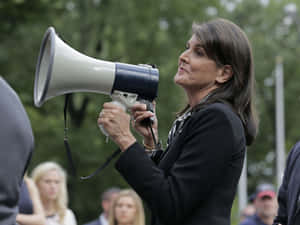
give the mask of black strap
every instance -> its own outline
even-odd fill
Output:
[[[161,143],[157,140],[156,139],[152,126],[154,122],[154,118],[146,118],[140,122],[142,126],[144,126],[150,128],[151,134],[155,145],[155,149],[161,149]],[[146,104],[146,110],[149,111],[154,112],[154,108],[153,103],[149,101],[144,99],[138,98],[138,101],[142,103]],[[154,66],[153,68],[155,68]]]
[[[75,177],[77,176],[77,173],[75,164],[72,158],[72,155],[70,146],[68,142],[68,138],[67,133],[68,129],[67,124],[67,110],[68,106],[69,98],[71,94],[66,94],[65,98],[64,113],[64,143],[67,154],[68,159],[71,170],[72,175]],[[118,150],[112,153],[107,159],[96,171],[91,174],[92,175],[80,177],[80,179],[85,180],[90,178],[96,175],[97,174],[106,167],[107,167],[111,160],[114,158],[121,152],[119,148]]]
[[[64,113],[64,143],[67,154],[68,159],[72,175],[75,177],[77,176],[77,173],[75,165],[73,160],[72,157],[71,150],[68,141],[67,130],[68,132],[67,121],[67,111],[69,98],[71,94],[66,94],[65,96]]]
[[[90,178],[96,175],[97,174],[107,166],[108,166],[108,165],[112,159],[113,159],[122,152],[120,151],[122,150],[118,149],[114,152],[113,153],[113,154],[109,156],[105,162],[106,163],[104,163],[99,167],[98,168],[96,171],[91,174],[87,176],[83,176],[79,178],[82,180],[85,180]]]

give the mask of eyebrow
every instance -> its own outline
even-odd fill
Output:
[[[195,45],[195,47],[200,48],[204,48],[203,44],[199,43]],[[191,45],[189,40],[186,44],[189,45]]]
[[[196,44],[195,46],[196,48],[200,48],[204,50],[204,46],[201,44]]]

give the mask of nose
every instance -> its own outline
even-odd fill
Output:
[[[180,54],[179,59],[179,64],[182,63],[188,63],[189,59],[188,56],[188,52],[189,50],[188,49],[184,51]]]
[[[54,189],[55,188],[55,184],[53,183],[51,183],[50,186],[50,188]]]
[[[50,187],[52,188],[56,188],[57,186],[58,185],[54,182],[51,182]]]
[[[127,208],[125,207],[121,207],[120,210],[121,213],[127,213]]]

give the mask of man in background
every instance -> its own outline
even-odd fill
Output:
[[[101,200],[102,212],[98,218],[83,225],[109,225],[108,221],[108,217],[110,208],[113,201],[120,191],[120,189],[121,188],[113,187],[104,191],[101,196]]]
[[[242,211],[241,209],[240,216],[240,223],[244,221],[246,219],[254,215],[256,210],[255,209],[254,205],[253,203],[249,203]]]
[[[34,139],[29,119],[21,102],[17,94],[0,75],[0,179],[0,225],[16,225],[16,217],[18,210],[19,190],[23,179],[24,173],[29,163],[34,146]]]
[[[249,217],[243,221],[240,225],[272,225],[275,217],[277,213],[278,206],[275,189],[271,184],[264,183],[257,186],[255,194],[254,202],[253,202],[255,209],[255,213],[253,216]]]

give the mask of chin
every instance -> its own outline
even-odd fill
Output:
[[[49,194],[48,199],[52,200],[56,200],[57,199],[57,195],[50,195]]]
[[[177,85],[185,89],[185,87],[187,87],[186,83],[185,82],[181,80],[176,80],[178,81],[174,81],[176,85]]]
[[[185,83],[183,81],[181,78],[176,78],[175,76],[174,81],[174,83],[178,85],[183,86],[181,85]]]
[[[176,84],[178,84],[178,81],[179,83],[181,79],[182,81],[182,76],[177,73],[176,74],[173,79]]]
[[[127,223],[127,219],[123,217],[117,219],[118,224],[122,224]]]
[[[189,79],[187,77],[180,75],[176,75],[174,78],[174,83],[183,87],[187,85],[189,83]]]

